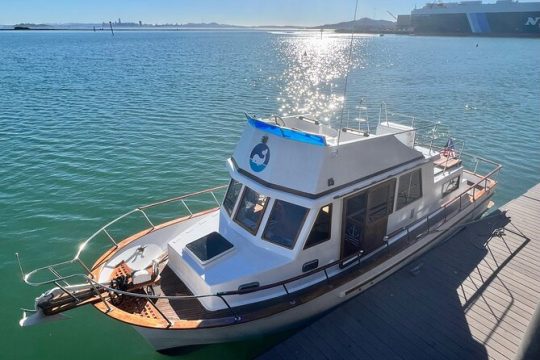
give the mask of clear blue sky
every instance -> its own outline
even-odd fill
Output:
[[[75,22],[98,23],[120,18],[125,22],[129,21],[151,23],[213,22],[242,25],[317,25],[352,20],[356,0],[155,0],[0,0],[0,24],[12,24],[24,22],[35,23],[62,23]],[[392,20],[386,9],[396,15],[409,13],[416,5],[420,7],[429,0],[359,0],[358,17],[366,17]]]

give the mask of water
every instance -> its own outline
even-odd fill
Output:
[[[108,221],[135,206],[224,183],[227,178],[224,160],[230,155],[244,125],[243,111],[259,115],[310,112],[333,124],[339,124],[350,37],[313,34],[275,34],[263,32],[170,32],[117,32],[114,37],[104,32],[0,32],[0,230],[1,238],[0,267],[3,278],[1,317],[2,321],[2,347],[5,358],[92,358],[99,356],[148,359],[166,358],[150,349],[133,330],[88,308],[70,312],[71,320],[25,329],[18,328],[19,307],[30,307],[39,290],[22,285],[13,252],[20,251],[26,269],[70,257],[78,243]],[[379,102],[385,101],[390,109],[447,124],[456,136],[465,140],[467,151],[500,161],[504,166],[495,200],[499,206],[540,181],[539,128],[540,100],[539,41],[534,39],[499,39],[377,36],[355,38],[344,115],[353,118],[361,99],[370,106],[370,120],[376,120]],[[240,343],[202,347],[186,355],[192,358],[216,357],[241,358],[253,356],[280,339],[282,335]]]

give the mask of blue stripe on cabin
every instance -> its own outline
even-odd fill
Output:
[[[303,132],[296,130],[286,128],[282,128],[276,125],[269,124],[265,122],[247,116],[248,122],[251,126],[255,128],[272,134],[277,136],[296,141],[313,145],[322,146],[326,146],[326,140],[324,136],[316,135]]]

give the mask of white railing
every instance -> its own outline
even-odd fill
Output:
[[[386,123],[388,126],[389,120],[389,114],[391,118],[391,122],[394,122],[408,126],[414,129],[416,124],[415,123],[416,117],[410,115],[394,112],[388,111],[386,102],[382,102],[380,105],[379,110],[378,125],[381,125],[381,123]],[[402,123],[405,122],[405,124]]]
[[[39,286],[53,283],[62,289],[60,282],[64,282],[64,285],[69,286],[66,280],[68,277],[61,275],[58,269],[63,266],[74,264],[79,264],[84,270],[89,277],[93,278],[92,267],[87,265],[81,258],[83,251],[88,248],[88,245],[100,238],[104,238],[99,236],[103,234],[110,242],[114,249],[119,248],[119,243],[111,234],[109,230],[111,226],[120,222],[120,221],[138,213],[142,214],[144,220],[148,225],[148,233],[155,231],[156,226],[147,213],[148,209],[157,207],[176,202],[180,203],[186,210],[190,214],[186,216],[186,220],[191,218],[195,215],[185,201],[206,194],[210,194],[217,207],[222,206],[215,193],[224,189],[228,186],[223,185],[217,187],[176,197],[169,199],[138,207],[116,218],[102,227],[80,244],[74,257],[70,260],[44,266],[33,270],[25,275],[21,266],[21,272],[23,272],[23,280],[28,284],[34,286]],[[45,271],[52,274],[54,278],[44,281],[35,282],[32,279]]]

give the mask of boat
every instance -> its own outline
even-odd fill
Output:
[[[441,135],[440,124],[427,123],[389,111],[381,104],[376,128],[372,133],[366,118],[334,128],[308,115],[258,117],[246,115],[246,125],[233,154],[226,162],[230,178],[229,184],[139,207],[106,224],[81,244],[73,258],[25,273],[19,259],[24,281],[29,285],[53,287],[35,299],[34,309],[25,310],[19,325],[28,326],[62,318],[65,311],[89,305],[108,317],[132,326],[158,351],[185,346],[235,341],[279,331],[303,324],[359,294],[411,262],[482,215],[491,205],[501,165],[490,160],[471,156],[464,151],[464,142]],[[138,230],[120,238],[115,233],[125,224],[138,224]]]
[[[500,36],[531,37],[540,37],[540,2],[521,2],[510,0],[499,0],[494,3],[482,3],[482,1],[442,2],[431,2],[421,8],[412,10],[409,20],[414,34],[448,35]]]

